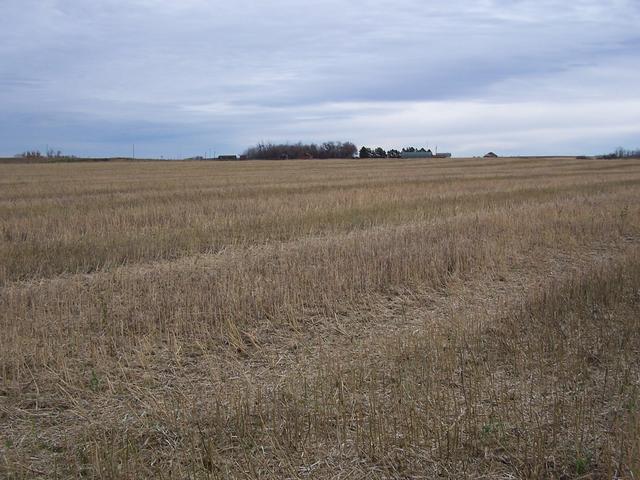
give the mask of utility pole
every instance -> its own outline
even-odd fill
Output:
[[[132,147],[132,158],[135,159],[135,144],[133,144]]]

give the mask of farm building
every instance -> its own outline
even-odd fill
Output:
[[[484,158],[498,158],[498,155],[493,152],[490,152],[485,155],[484,154]]]

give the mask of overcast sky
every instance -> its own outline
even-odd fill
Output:
[[[631,148],[640,147],[640,1],[636,0],[303,0],[0,0],[0,154],[11,155],[27,149],[45,149],[47,145],[75,155],[130,155],[134,142],[137,156],[181,157],[214,153],[237,153],[260,141],[305,141],[350,140],[359,145],[393,147],[429,145],[459,155],[485,154],[489,149],[501,154],[572,154],[609,152],[619,145]]]

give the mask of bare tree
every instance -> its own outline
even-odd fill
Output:
[[[353,158],[357,152],[357,148],[352,142],[326,142],[320,145],[296,143],[294,144],[281,144],[261,143],[246,150],[243,155],[250,159],[294,159],[317,158],[321,159],[336,158]]]

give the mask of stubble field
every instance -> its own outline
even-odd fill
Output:
[[[417,160],[240,162],[148,162],[0,165],[0,478],[638,478],[640,473],[640,160],[552,159],[439,159]]]

